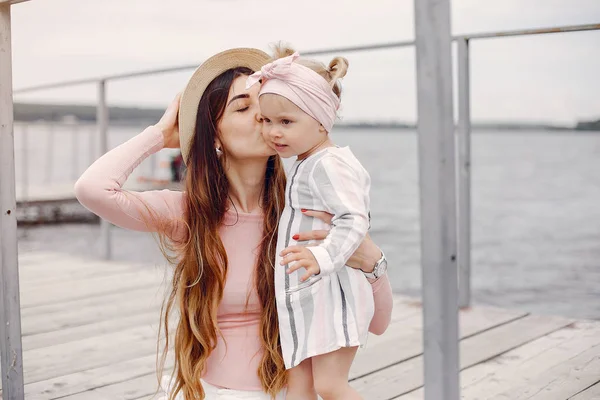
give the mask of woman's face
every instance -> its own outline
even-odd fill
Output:
[[[217,127],[219,131],[219,144],[227,154],[227,158],[234,160],[240,160],[262,158],[266,158],[277,153],[264,141],[262,133],[262,121],[258,98],[260,85],[254,85],[247,90],[245,89],[247,76],[243,75],[234,80],[231,86],[223,115]]]

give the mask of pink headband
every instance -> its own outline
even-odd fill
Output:
[[[265,65],[257,72],[250,76],[247,81],[246,88],[248,89],[262,79],[260,94],[270,93],[280,95],[286,98],[296,105],[306,113],[323,125],[327,132],[330,132],[334,124],[340,102],[327,81],[317,73],[309,68],[294,62],[299,56],[297,52],[293,55],[275,60],[275,61]]]

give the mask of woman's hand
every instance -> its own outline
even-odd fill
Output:
[[[178,120],[179,104],[180,106],[181,93],[179,93],[168,107],[158,123],[155,125],[160,129],[163,134],[164,144],[164,148],[180,148],[179,133]]]
[[[372,240],[368,234],[367,235],[359,247],[347,262],[347,265],[355,269],[360,269],[365,272],[369,273],[373,271],[375,265],[380,259],[382,254],[380,249]],[[327,236],[329,232],[328,230],[314,230],[314,231],[298,233],[294,238],[297,241],[320,240],[324,240]],[[304,215],[315,217],[330,225],[332,220],[332,215],[326,212],[310,210],[302,211]]]

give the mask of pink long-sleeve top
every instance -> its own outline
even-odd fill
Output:
[[[263,227],[263,216],[259,214],[227,213],[219,232],[228,256],[228,271],[223,298],[218,309],[218,324],[223,336],[218,338],[217,346],[208,358],[204,380],[212,385],[240,390],[262,390],[257,371],[262,355],[262,350],[259,333],[261,308],[254,285],[253,272],[257,258],[256,250],[262,237]],[[120,227],[138,231],[153,231],[144,204],[149,206],[162,217],[174,220],[181,217],[184,212],[185,193],[172,190],[129,192],[121,188],[133,170],[147,157],[163,148],[163,134],[157,127],[151,126],[136,136],[105,154],[88,168],[75,184],[75,193],[81,204],[94,213]],[[390,284],[386,275],[372,284],[375,304],[375,313],[369,329],[373,334],[382,334],[390,323],[393,299]],[[183,237],[182,224],[173,224],[173,237]],[[246,301],[248,292],[250,293],[248,307]]]

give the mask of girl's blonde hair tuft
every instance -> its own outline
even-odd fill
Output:
[[[349,65],[349,63],[347,59],[343,57],[337,57],[333,58],[327,67],[322,63],[318,61],[300,57],[295,61],[300,64],[315,71],[327,81],[336,95],[341,99],[342,88],[339,80],[346,76]],[[273,54],[273,60],[289,56],[295,53],[295,50],[288,45],[282,42],[280,42],[272,46]]]

